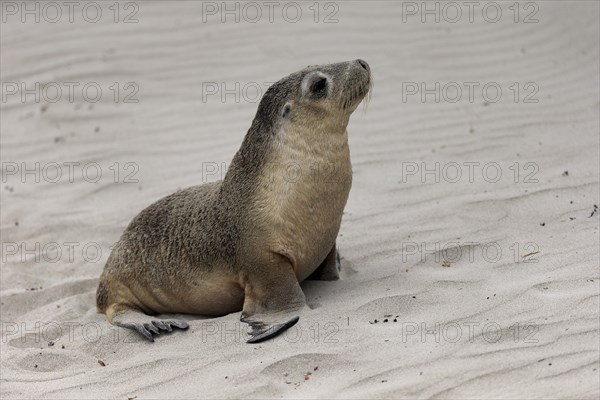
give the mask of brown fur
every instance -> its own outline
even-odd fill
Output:
[[[308,67],[274,83],[263,96],[252,124],[223,181],[181,190],[154,203],[133,219],[110,256],[101,277],[97,293],[97,308],[112,320],[113,315],[126,310],[140,310],[147,314],[171,312],[211,315],[222,315],[243,309],[244,318],[299,307],[305,302],[297,283],[310,275],[325,260],[335,260],[335,241],[350,188],[352,175],[346,129],[350,115],[369,90],[371,80],[368,68],[357,61]],[[315,92],[308,86],[323,77],[328,77],[326,94]],[[290,169],[300,173],[296,179],[290,179]]]

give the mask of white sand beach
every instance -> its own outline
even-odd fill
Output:
[[[420,2],[360,1],[274,3],[227,3],[210,1],[82,2],[72,10],[62,2],[2,2],[0,45],[2,184],[0,188],[2,257],[0,292],[2,327],[0,397],[19,399],[281,398],[596,399],[600,396],[599,124],[599,2],[591,1],[478,2],[471,10],[465,3],[427,2],[427,13]],[[307,281],[301,284],[310,307],[291,330],[267,342],[249,345],[238,313],[212,319],[185,315],[191,329],[159,336],[153,344],[108,322],[95,308],[95,290],[110,250],[132,218],[151,203],[179,189],[220,179],[250,126],[261,95],[272,82],[309,65],[360,59],[369,62],[375,84],[367,107],[355,110],[348,127],[354,179],[337,243],[343,261],[340,281]]]

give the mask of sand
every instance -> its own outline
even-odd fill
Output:
[[[519,4],[517,16],[512,2],[499,2],[503,16],[495,23],[495,8],[475,8],[471,22],[467,6],[455,22],[455,10],[440,7],[440,22],[421,12],[420,3],[353,1],[321,4],[315,16],[313,2],[297,2],[303,13],[296,23],[293,9],[276,8],[270,23],[266,5],[254,23],[255,11],[247,8],[237,24],[231,14],[222,23],[220,3],[148,1],[119,4],[117,16],[111,2],[103,3],[102,17],[95,23],[94,9],[75,8],[71,24],[66,5],[60,16],[40,2],[40,22],[31,15],[22,23],[19,3],[3,2],[1,33],[1,156],[2,160],[1,215],[2,259],[0,292],[2,330],[0,395],[4,398],[488,398],[500,399],[599,398],[599,217],[594,207],[599,205],[599,6],[597,2],[539,1]],[[270,83],[304,66],[363,58],[371,65],[375,86],[367,111],[357,110],[348,125],[354,178],[338,241],[343,267],[341,281],[305,282],[302,286],[311,308],[289,332],[271,341],[249,346],[238,313],[210,320],[189,316],[190,330],[160,337],[152,344],[111,325],[95,309],[96,282],[111,249],[130,220],[144,207],[178,189],[218,179],[240,144],[257,108],[257,97]],[[21,82],[30,91],[23,100]],[[54,102],[57,85],[63,94]]]

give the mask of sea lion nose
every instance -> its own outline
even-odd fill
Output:
[[[358,60],[355,60],[359,65],[367,71],[370,71],[370,68],[367,62],[361,59],[356,59]]]

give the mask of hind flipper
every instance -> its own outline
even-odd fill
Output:
[[[330,281],[339,280],[340,276],[339,273],[341,269],[341,265],[339,253],[336,248],[335,243],[333,247],[323,262],[319,266],[306,280],[317,280]]]
[[[107,314],[110,322],[114,325],[129,329],[135,330],[146,339],[152,342],[154,341],[153,332],[156,336],[162,331],[171,332],[173,327],[185,330],[189,327],[188,323],[182,320],[173,320],[169,319],[165,320],[144,314],[141,310],[130,307],[124,306],[117,307],[113,306],[112,310],[117,310]]]

